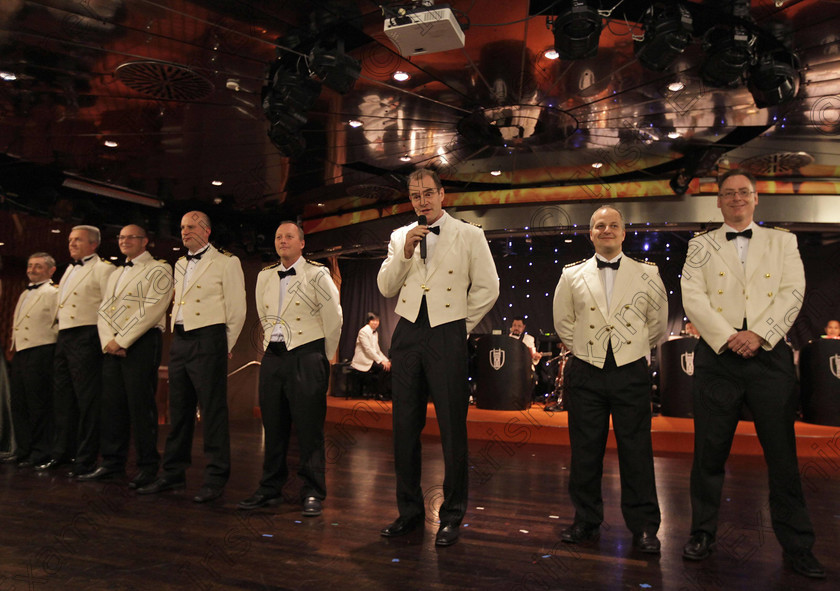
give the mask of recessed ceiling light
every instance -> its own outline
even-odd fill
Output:
[[[499,176],[501,175],[501,171],[499,170],[494,170],[489,173],[493,176]]]
[[[349,125],[354,128],[357,128],[362,126],[362,122],[358,120],[354,119],[352,119],[348,121]]]
[[[214,180],[210,183],[214,186],[221,186],[223,185],[223,181],[219,180]]]
[[[178,251],[182,248],[180,247],[173,247],[172,250],[174,251]]]
[[[0,79],[1,79],[5,81],[13,81],[17,80],[17,76],[14,73],[5,71],[0,71]]]
[[[213,199],[213,203],[217,205],[220,205],[222,202],[222,198],[217,196]]]
[[[559,53],[554,49],[550,49],[544,52],[544,57],[551,60],[555,60],[559,58]]]
[[[394,80],[401,82],[410,79],[410,75],[406,72],[402,71],[396,71],[392,76]]]
[[[322,203],[321,202],[317,203],[317,206],[320,207],[324,207],[325,205],[325,203]]]
[[[567,238],[563,240],[565,241],[563,242],[567,243],[571,243],[574,241],[570,238]]]
[[[0,242],[0,246],[4,246],[5,244],[4,242]]]
[[[603,163],[601,162],[595,162],[591,164],[592,167],[596,169],[600,169],[603,165]]]
[[[51,233],[57,234],[61,233],[61,230],[57,228],[53,228],[55,229],[51,229]]]
[[[400,158],[400,160],[404,162],[408,162],[411,161],[411,157],[407,154]]]
[[[675,81],[668,84],[668,89],[673,92],[678,92],[684,89],[685,88],[685,84],[683,82],[679,81]]]
[[[681,137],[681,133],[677,131],[671,131],[667,134],[670,139],[676,139]]]
[[[103,142],[105,146],[111,148],[115,148],[119,146],[118,142],[117,142],[113,140],[106,140]]]

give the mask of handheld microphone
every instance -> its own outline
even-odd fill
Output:
[[[420,244],[420,253],[421,259],[425,260],[427,255],[426,235],[422,237]],[[423,226],[427,225],[427,220],[425,215],[419,215],[418,218],[418,226]]]

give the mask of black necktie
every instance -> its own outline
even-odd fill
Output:
[[[296,272],[295,268],[292,268],[285,271],[279,270],[278,270],[277,274],[281,280],[288,276],[292,276],[296,275]]]
[[[133,262],[129,261],[128,261],[124,263],[124,267],[134,267]]]
[[[742,236],[748,239],[751,239],[753,233],[752,229],[747,229],[740,232],[726,232],[726,237],[729,242],[739,236]]]
[[[437,235],[440,235],[440,226],[435,226],[437,227],[430,227],[427,229],[431,230],[429,231]]]
[[[75,266],[79,265],[82,266],[86,263],[85,262],[84,260],[73,260],[70,264],[70,265]]]
[[[596,258],[597,266],[598,269],[606,268],[610,268],[618,271],[621,259],[614,262],[607,262]]]

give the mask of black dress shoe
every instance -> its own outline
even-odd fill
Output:
[[[199,491],[193,499],[194,502],[199,503],[206,503],[219,498],[223,493],[223,488],[205,485],[199,489]]]
[[[60,460],[55,459],[51,459],[41,464],[36,465],[34,469],[39,472],[51,470],[56,469],[67,463],[67,462]]]
[[[567,543],[576,544],[585,542],[598,540],[600,536],[600,525],[594,525],[581,522],[577,522],[561,532],[561,540]]]
[[[170,479],[162,476],[150,484],[137,488],[136,492],[141,495],[150,494],[154,494],[169,490],[185,489],[185,479]]]
[[[142,471],[134,477],[128,484],[129,489],[137,489],[148,485],[156,481],[156,474],[151,472],[142,472]]]
[[[408,534],[409,533],[422,526],[425,520],[425,515],[421,514],[410,517],[399,517],[392,523],[380,531],[380,534],[385,537],[396,537]]]
[[[81,476],[86,475],[95,471],[95,467],[91,466],[75,466],[65,474],[68,479],[76,479]]]
[[[277,493],[261,493],[257,492],[251,496],[239,502],[237,506],[239,509],[250,510],[277,503],[280,499],[281,495]]]
[[[303,506],[302,515],[308,517],[313,517],[321,515],[322,511],[322,501],[313,496],[309,496],[304,499]]]
[[[435,538],[435,546],[449,546],[453,544],[458,540],[460,524],[452,522],[442,523],[441,524]]]
[[[714,539],[711,535],[705,532],[699,532],[692,535],[684,547],[682,555],[685,559],[697,561],[704,560],[710,555],[715,544]]]
[[[637,550],[643,553],[654,554],[660,554],[661,548],[661,544],[655,533],[643,532],[642,533],[634,535],[633,540],[633,547]]]
[[[121,469],[115,469],[101,466],[90,472],[79,475],[75,478],[79,481],[95,481],[112,480],[124,477],[126,473]]]
[[[3,456],[0,460],[0,463],[4,464],[9,463],[9,464],[18,462],[19,461],[19,457],[17,455],[13,454]]]
[[[818,579],[824,579],[826,575],[824,568],[812,553],[808,550],[797,554],[785,553],[784,558],[795,572],[806,577]]]

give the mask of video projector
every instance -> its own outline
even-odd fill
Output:
[[[423,54],[440,52],[464,47],[465,38],[462,30],[451,9],[445,5],[440,6],[418,7],[398,16],[389,17],[385,20],[384,31],[396,47],[399,53],[404,57]]]

